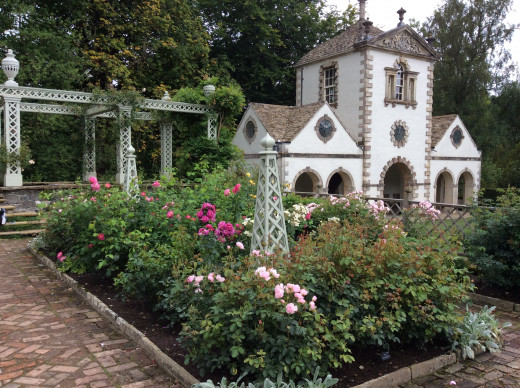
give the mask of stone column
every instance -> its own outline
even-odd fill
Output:
[[[279,249],[288,253],[289,249],[286,227],[285,226],[284,214],[277,163],[277,152],[272,150],[275,143],[274,139],[268,134],[262,139],[261,143],[265,150],[260,153],[260,168],[257,186],[257,191],[251,250],[257,250],[269,252],[273,252]]]
[[[96,168],[95,135],[95,118],[84,118],[84,130],[85,138],[83,160],[83,181],[88,182],[89,178],[93,176],[97,178]]]
[[[161,174],[167,177],[168,179],[171,178],[172,160],[172,132],[173,124],[170,122],[166,123],[160,123],[161,148]]]

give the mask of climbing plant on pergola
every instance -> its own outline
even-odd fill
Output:
[[[2,68],[8,80],[0,86],[0,95],[1,99],[0,114],[3,114],[3,132],[7,153],[19,154],[21,144],[20,112],[44,113],[81,116],[83,120],[83,127],[85,138],[85,145],[83,155],[83,180],[87,181],[91,176],[96,176],[95,133],[97,118],[116,118],[119,125],[119,140],[116,145],[117,167],[116,182],[123,184],[125,188],[129,188],[129,180],[134,179],[136,174],[135,168],[127,171],[128,162],[133,159],[133,148],[131,142],[131,117],[138,120],[153,120],[151,111],[161,111],[192,114],[207,115],[207,138],[217,140],[217,114],[212,106],[171,101],[167,91],[161,100],[143,99],[133,104],[117,103],[108,96],[98,95],[91,93],[19,86],[15,79],[20,67],[12,51],[8,50],[6,56],[2,61]],[[172,169],[172,147],[173,121],[160,121],[161,154],[161,174],[165,174]],[[7,163],[4,179],[4,186],[23,186],[22,168],[19,162]],[[203,92],[207,95],[213,93],[216,88],[212,85],[206,85]],[[23,101],[28,100],[47,101],[53,103],[38,103]],[[2,131],[0,131],[0,145],[2,140]],[[77,106],[84,106],[78,110]]]

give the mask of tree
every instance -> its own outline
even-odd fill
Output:
[[[435,47],[439,52],[441,59],[435,66],[434,95],[434,115],[453,113],[458,113],[464,116],[470,116],[482,110],[482,105],[488,102],[488,92],[499,90],[500,86],[507,78],[511,69],[508,65],[511,57],[509,52],[503,47],[503,43],[511,40],[514,30],[514,26],[506,25],[504,21],[511,7],[513,0],[505,0],[498,2],[491,0],[446,0],[428,21],[426,29],[428,34],[436,39]]]
[[[146,94],[158,96],[166,88],[177,89],[190,84],[197,84],[207,70],[209,59],[208,36],[191,3],[186,0],[125,0],[121,1],[97,0],[72,0],[64,2],[59,0],[34,1],[24,0],[6,0],[5,5],[0,6],[0,46],[12,48],[23,65],[18,79],[20,84],[53,88],[90,90],[94,88],[106,89],[112,87],[119,89],[132,88],[146,90]]]
[[[505,19],[512,5],[513,0],[505,0],[497,2],[492,0],[446,0],[423,27],[423,33],[436,38],[435,47],[440,55],[440,60],[435,64],[434,79],[433,114],[440,115],[458,113],[483,153],[482,180],[482,187],[494,186],[497,182],[494,172],[498,171],[496,161],[490,154],[503,141],[506,130],[502,128],[495,109],[491,101],[491,94],[499,94],[511,75],[514,68],[510,61],[512,55],[504,48],[503,43],[511,40],[515,26],[506,24]]]
[[[339,30],[352,22],[355,15],[355,8],[349,5],[343,16],[334,11],[326,11],[324,0],[249,0],[244,1],[224,0],[197,0],[196,5],[200,11],[211,37],[211,57],[215,59],[220,66],[220,71],[224,68],[242,87],[248,101],[284,104],[294,104],[295,88],[295,72],[292,67],[300,58],[317,44],[335,35]],[[222,73],[215,75],[226,76]]]

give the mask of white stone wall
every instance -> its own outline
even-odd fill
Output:
[[[473,140],[458,116],[452,123],[435,147],[435,151],[432,152],[431,171],[431,201],[435,201],[438,176],[444,172],[449,173],[453,180],[453,194],[454,202],[456,204],[458,183],[461,175],[465,172],[469,172],[473,178],[473,187],[472,192],[477,193],[480,188],[481,162],[481,154]],[[458,126],[462,131],[464,137],[459,147],[455,147],[450,137],[453,130]]]
[[[386,51],[373,49],[371,53],[373,57],[372,82],[372,108],[370,146],[371,159],[369,168],[371,189],[369,195],[379,195],[376,185],[381,181],[381,174],[392,159],[398,157],[404,158],[413,169],[418,186],[413,199],[423,199],[425,192],[424,187],[426,164],[427,102],[427,82],[429,60],[421,59],[402,55],[402,58],[406,59],[409,65],[410,71],[419,72],[416,83],[416,108],[399,104],[394,105],[390,104],[386,106],[384,102],[386,90],[386,76],[385,67],[392,67],[399,58],[399,54]],[[408,128],[408,139],[405,145],[399,148],[393,144],[391,137],[392,125],[399,120],[404,121]]]
[[[302,101],[304,106],[305,105],[319,101],[319,93],[320,67],[330,65],[331,61],[338,61],[338,108],[333,109],[338,118],[354,140],[358,141],[359,123],[359,115],[360,93],[359,88],[361,63],[362,57],[360,52],[351,52],[350,54],[342,57],[330,58],[323,62],[316,63],[303,66],[303,96]],[[298,75],[301,75],[301,68],[297,68]],[[299,89],[296,93],[300,93]]]

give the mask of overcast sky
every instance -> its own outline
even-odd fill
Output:
[[[427,17],[432,16],[435,9],[444,2],[441,0],[366,0],[366,16],[378,27],[385,31],[395,27],[399,21],[399,16],[396,11],[402,7],[407,11],[404,17],[405,24],[411,17],[421,22],[425,21]],[[514,34],[512,43],[506,46],[511,52],[515,62],[520,66],[520,30],[517,29]],[[510,23],[515,24],[520,24],[520,0],[513,0],[513,8],[506,20]],[[326,0],[327,4],[336,6],[339,11],[344,11],[349,3],[355,5],[359,4],[357,0]]]

